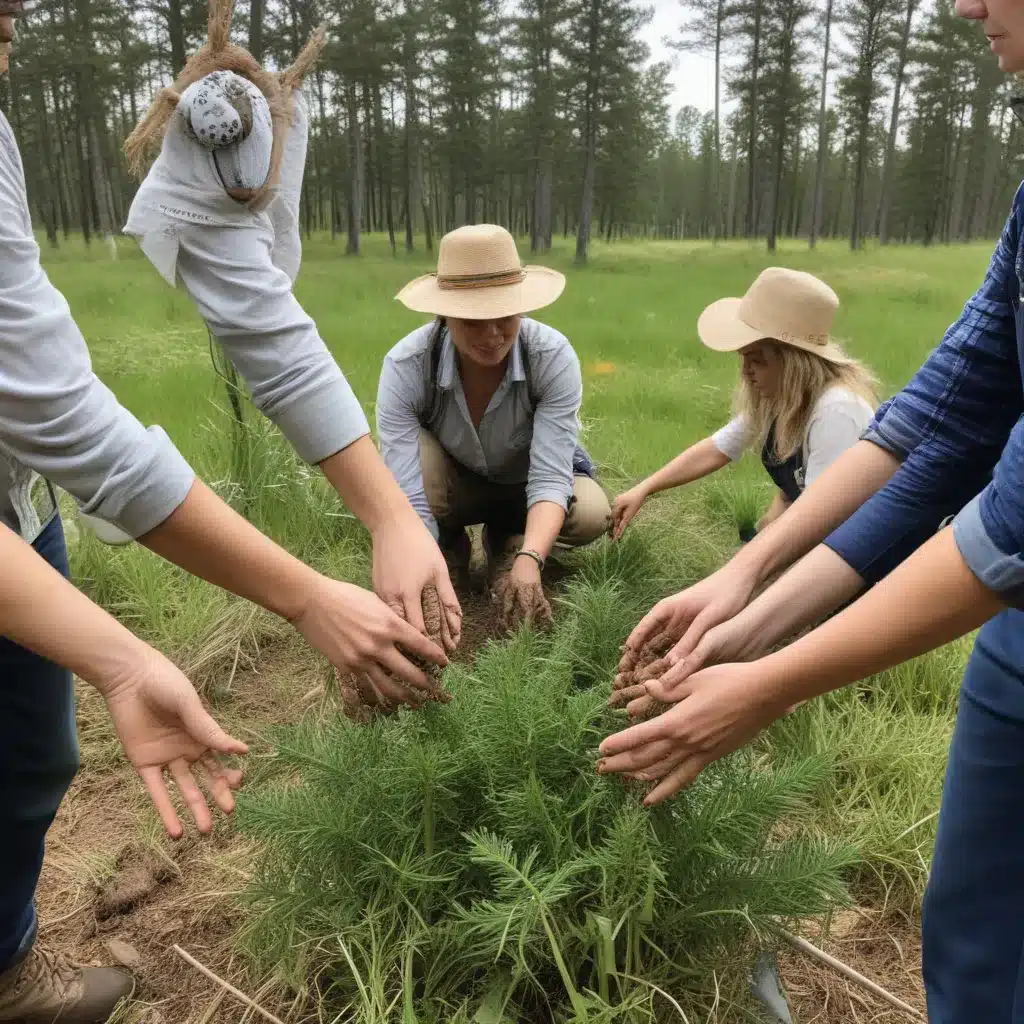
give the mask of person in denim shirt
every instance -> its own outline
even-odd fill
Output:
[[[664,627],[680,637],[668,671],[630,709],[641,714],[653,699],[675,704],[668,712],[605,739],[600,771],[627,772],[656,783],[646,802],[660,802],[690,783],[708,764],[744,744],[796,703],[866,677],[981,627],[964,676],[923,916],[923,965],[931,1024],[1024,1022],[1024,719],[1024,324],[1021,311],[1024,267],[1024,188],[1020,189],[984,281],[940,344],[903,391],[879,410],[864,439],[842,456],[780,519],[712,577],[655,607],[627,642],[631,650]],[[1024,70],[1024,5],[1017,0],[956,0],[959,15],[981,21],[1004,70]],[[773,643],[841,606],[867,586],[871,588],[841,613],[778,653],[760,657]],[[759,581],[809,550],[790,572],[747,606]],[[954,513],[952,525],[935,533],[935,524]]]

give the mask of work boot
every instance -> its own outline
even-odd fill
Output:
[[[35,945],[24,960],[0,975],[0,1022],[11,1024],[105,1024],[119,1002],[134,992],[134,980],[123,972],[108,968],[79,968],[63,955]]]

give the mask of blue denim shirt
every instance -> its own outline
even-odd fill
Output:
[[[902,465],[888,482],[825,541],[870,584],[883,577],[937,530],[943,519],[955,513],[954,533],[960,552],[973,573],[1014,608],[1024,606],[1024,337],[1024,185],[1017,191],[1011,212],[983,282],[941,342],[903,390],[880,408],[864,436],[898,457]]]

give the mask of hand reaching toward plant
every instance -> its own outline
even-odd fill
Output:
[[[620,539],[628,526],[649,496],[647,490],[640,484],[621,494],[614,500],[612,510],[612,538],[616,540]]]
[[[190,682],[166,657],[144,643],[72,585],[10,529],[0,523],[0,562],[5,570],[0,576],[0,634],[68,669],[96,688],[104,697],[125,752],[143,780],[169,834],[177,839],[183,831],[168,792],[163,772],[169,772],[202,833],[212,829],[211,813],[193,774],[198,764],[210,797],[225,814],[234,809],[232,790],[240,785],[242,772],[222,767],[217,755],[246,754],[245,744],[226,734],[206,711]]]
[[[213,826],[212,816],[196,779],[197,769],[209,796],[223,813],[230,814],[236,805],[232,791],[241,785],[242,771],[223,767],[217,755],[246,754],[247,746],[224,732],[206,711],[190,682],[175,666],[153,650],[144,670],[102,691],[117,733],[126,754],[140,776],[169,835],[178,839],[183,830],[168,792],[165,773],[170,775],[190,812],[200,832],[209,832]]]
[[[462,610],[450,578],[448,568],[440,549],[419,517],[413,514],[401,520],[388,520],[373,531],[373,572],[374,590],[386,604],[419,631],[425,633],[422,605],[424,591],[431,586],[436,589],[444,611],[441,622],[443,645],[448,654],[454,652],[461,637]]]
[[[512,631],[527,620],[542,628],[549,628],[552,623],[552,609],[544,593],[540,568],[533,559],[523,556],[515,559],[508,571],[499,577],[494,589],[494,598],[499,607],[499,628],[504,631]]]
[[[343,672],[354,674],[369,696],[374,696],[374,689],[389,703],[419,705],[427,695],[436,693],[439,685],[409,659],[413,655],[432,665],[447,665],[446,654],[414,626],[390,608],[375,595],[359,587],[320,576],[313,583],[303,611],[291,622],[309,643],[326,655],[333,665]],[[419,608],[419,618],[422,623],[423,613]]]
[[[636,627],[627,640],[619,668],[620,676],[633,670],[641,650],[649,642],[663,633],[675,643],[670,654],[677,660],[685,658],[693,651],[707,631],[737,615],[746,605],[754,589],[754,582],[747,574],[728,563],[724,567],[695,585],[658,602]]]
[[[674,690],[676,704],[654,719],[632,726],[605,739],[600,748],[603,757],[598,766],[600,773],[625,773],[638,780],[659,783],[644,799],[646,806],[659,803],[691,784],[707,765],[741,747],[785,712],[785,705],[778,706],[767,699],[750,665],[723,665],[707,669],[692,676]]]

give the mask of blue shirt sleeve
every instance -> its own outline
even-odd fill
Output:
[[[1024,492],[1024,417],[1017,422],[995,470],[991,483],[959,513],[954,523],[954,535],[961,553],[968,566],[984,585],[996,592],[1011,606],[1024,608],[1024,501],[1020,500]]]
[[[1024,404],[1014,309],[1018,286],[1015,266],[1022,212],[1022,193],[1020,189],[983,283],[927,361],[898,395],[880,408],[865,437],[894,454],[903,463],[891,479],[824,542],[857,571],[869,585],[884,577],[935,532],[944,519],[959,512],[986,486]]]

